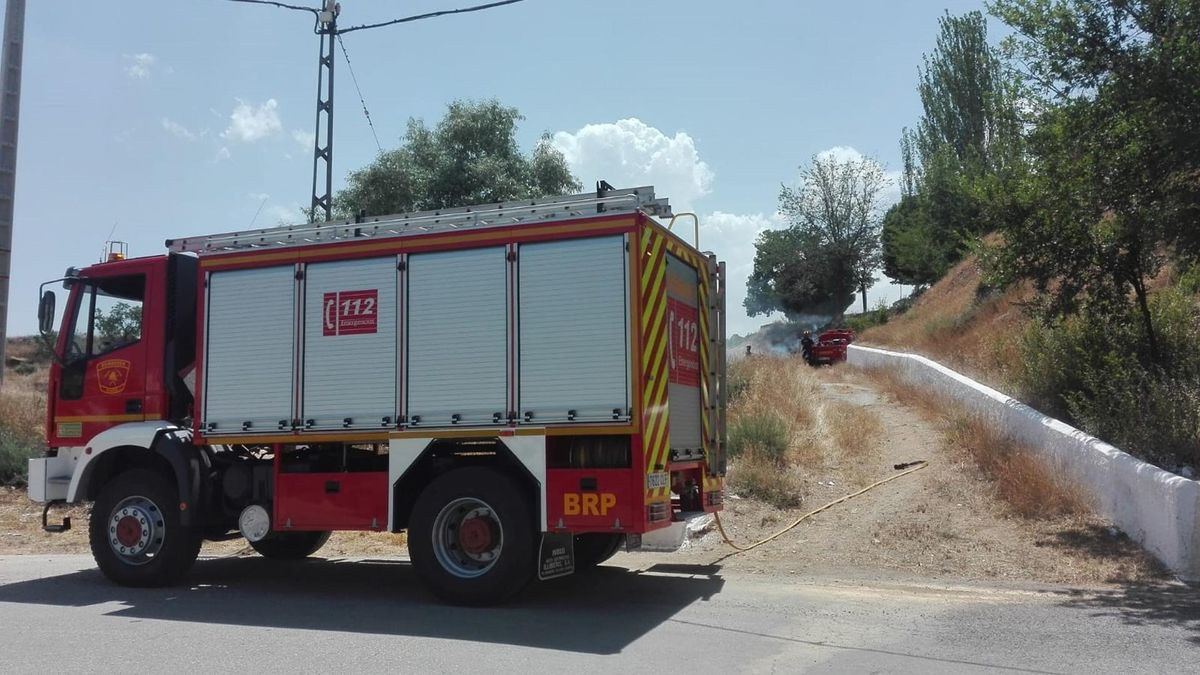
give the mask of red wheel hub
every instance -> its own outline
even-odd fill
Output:
[[[119,542],[126,547],[134,547],[139,543],[142,537],[142,527],[137,517],[131,515],[123,517],[117,524],[116,529],[116,535]]]
[[[479,554],[494,548],[492,530],[485,519],[476,517],[464,520],[461,524],[459,530],[459,538],[462,549],[469,554]]]

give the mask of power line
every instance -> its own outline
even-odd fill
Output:
[[[374,138],[378,150],[381,154],[383,151],[370,115],[369,111],[358,82],[347,51],[341,38],[340,34],[336,35],[338,43],[342,51],[354,85],[359,96],[365,118]]]
[[[359,30],[374,28],[448,15],[473,12],[516,3],[524,0],[500,0],[500,1],[459,9],[437,11],[400,18],[380,23],[359,25],[339,30],[338,34],[342,34]]]

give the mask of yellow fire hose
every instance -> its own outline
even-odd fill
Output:
[[[715,521],[724,542],[736,550],[731,556],[754,549],[779,537],[794,528],[807,519],[836,505],[861,495],[881,485],[926,468],[929,464],[923,460],[902,465],[898,467],[911,466],[907,470],[876,482],[856,492],[844,496],[821,506],[804,514],[781,530],[760,541],[744,547],[733,542],[725,531],[721,522],[719,512],[714,512]]]

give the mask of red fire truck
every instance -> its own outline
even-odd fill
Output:
[[[100,570],[119,585],[164,585],[183,578],[204,541],[243,537],[266,558],[295,559],[315,553],[335,530],[407,532],[411,562],[424,584],[445,600],[471,604],[502,601],[533,579],[558,577],[599,563],[622,547],[637,548],[644,533],[668,526],[679,511],[720,510],[724,470],[725,271],[712,253],[703,253],[655,219],[673,219],[667,199],[656,199],[652,187],[616,190],[604,185],[596,193],[337,222],[281,227],[168,240],[166,255],[126,259],[121,254],[53,281],[68,290],[50,373],[46,456],[30,461],[30,497],[45,504],[42,525],[54,532],[71,526],[47,522],[51,505],[93,501],[89,543]],[[54,334],[56,297],[44,284],[38,314],[44,334]]]

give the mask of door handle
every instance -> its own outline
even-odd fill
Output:
[[[141,399],[127,399],[125,403],[125,412],[128,414],[138,414],[143,412],[143,403]]]

